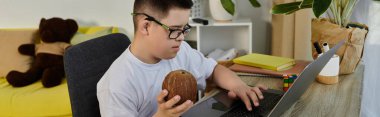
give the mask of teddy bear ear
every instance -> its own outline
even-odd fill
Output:
[[[77,32],[78,28],[78,25],[75,20],[71,19],[67,19],[67,21],[66,19],[67,25],[70,30],[71,31],[73,31],[71,33],[73,34]]]
[[[40,21],[39,29],[40,27],[40,29],[44,26],[46,22],[45,23],[46,19],[44,18],[43,17]]]

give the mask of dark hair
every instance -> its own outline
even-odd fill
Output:
[[[193,5],[193,4],[192,0],[135,0],[134,5],[133,12],[136,13],[141,13],[146,11],[150,11],[156,13],[154,14],[148,14],[154,16],[160,16],[156,18],[165,18],[168,14],[169,10],[174,8],[191,9],[191,8]],[[137,25],[137,21],[136,17],[138,16],[133,16],[133,19],[135,31],[136,31]]]

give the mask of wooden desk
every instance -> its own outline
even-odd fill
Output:
[[[284,113],[283,116],[288,117],[343,117],[359,117],[360,108],[362,85],[363,73],[364,69],[364,65],[360,64],[357,69],[355,73],[348,75],[341,75],[339,78],[339,83],[332,85],[326,85],[319,83],[316,80],[301,97],[294,105],[289,108],[289,110]],[[268,86],[269,88],[281,90],[283,81],[280,79],[269,78],[249,77],[244,76],[240,78],[249,85],[254,85],[258,83]]]
[[[358,117],[360,112],[360,108],[362,87],[363,74],[364,70],[364,65],[360,64],[359,65],[355,73],[348,75],[340,75],[338,84],[330,85],[321,84],[316,81],[310,86],[297,102],[288,109],[282,116],[287,117]],[[282,90],[282,86],[283,80],[280,79],[270,78],[253,77],[241,76],[241,79],[249,85],[253,86],[258,83],[265,85],[272,89]],[[219,91],[213,89],[214,86],[210,86],[210,90],[202,100],[206,99],[212,95],[216,94]]]

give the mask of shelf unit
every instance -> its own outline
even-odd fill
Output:
[[[225,50],[232,48],[239,50],[244,50],[245,53],[252,53],[252,23],[250,19],[239,19],[226,22],[220,22],[216,21],[211,18],[205,18],[209,21],[209,25],[203,25],[198,23],[194,23],[190,18],[189,23],[192,27],[192,30],[185,40],[192,43],[197,43],[192,46],[201,52],[206,55],[215,49],[218,48]],[[193,46],[196,45],[196,47]]]

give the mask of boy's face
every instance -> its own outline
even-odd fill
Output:
[[[148,44],[147,48],[150,48],[150,53],[157,59],[170,59],[175,57],[180,48],[181,43],[184,39],[184,35],[182,34],[175,39],[170,39],[169,37],[169,33],[170,31],[164,28],[158,24],[154,22],[151,22],[151,28],[148,28],[149,35],[148,38]],[[160,20],[161,23],[167,25],[171,29],[176,29],[183,30],[186,25],[187,24],[189,19],[190,11],[189,9],[182,9],[174,8],[176,9],[171,9],[168,14],[167,17]]]

